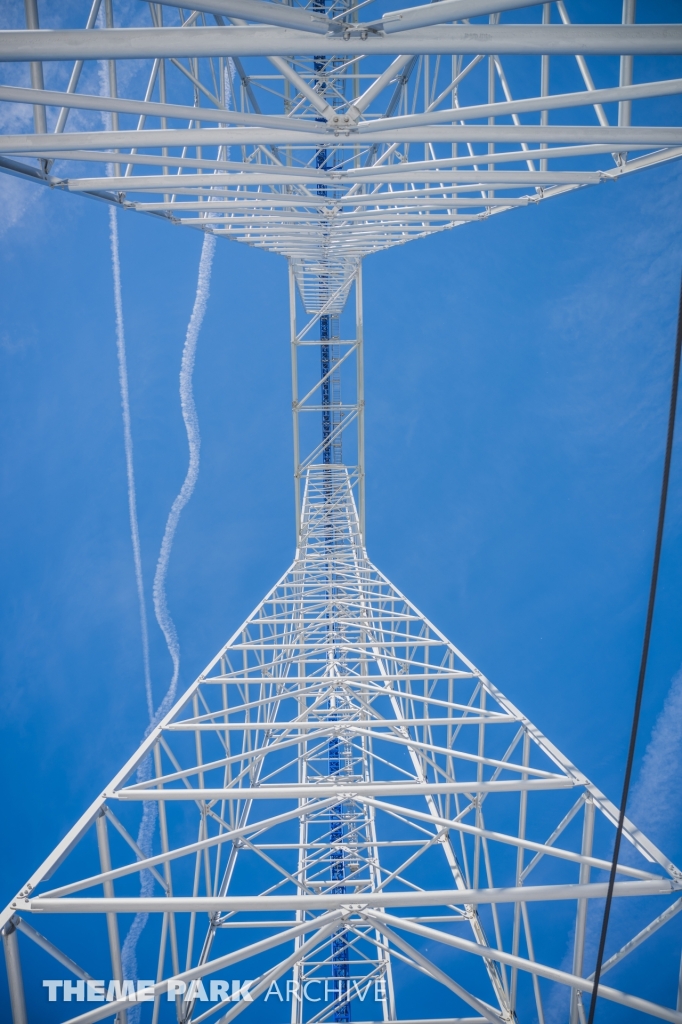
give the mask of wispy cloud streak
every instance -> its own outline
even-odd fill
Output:
[[[194,304],[183,348],[179,382],[181,408],[188,440],[189,462],[185,479],[168,516],[154,579],[153,594],[156,617],[166,641],[173,667],[170,685],[158,708],[154,711],[149,664],[149,652],[134,481],[132,437],[130,419],[127,370],[124,335],[116,211],[111,208],[110,219],[119,362],[119,376],[123,413],[131,529],[144,638],[145,678],[149,723],[146,734],[164,717],[174,701],[179,676],[180,650],[176,627],[168,609],[166,590],[167,573],[173,543],[181,513],[193,494],[199,473],[201,438],[192,384],[197,344],[209,297],[211,272],[216,239],[211,234],[204,237]],[[138,913],[129,928],[122,949],[122,965],[124,977],[137,979],[137,944],[149,918],[147,913]],[[136,842],[146,856],[151,856],[157,817],[157,805],[150,801],[145,804]],[[150,897],[154,891],[154,879],[148,870],[141,874],[140,897]],[[152,776],[152,760],[150,754],[137,769],[137,782],[148,781]],[[140,1007],[133,1007],[128,1012],[129,1024],[139,1024]]]
[[[148,732],[154,717],[154,707],[149,654],[149,641],[138,522],[127,365],[120,265],[117,211],[113,206],[109,208],[109,220],[119,379],[122,413],[130,527],[139,610],[142,644],[146,703],[149,721]],[[137,914],[126,936],[122,949],[122,965],[124,977],[137,979],[136,946],[148,919],[148,914]],[[151,856],[157,816],[157,804],[148,801],[144,807],[137,838],[138,845],[146,856]],[[140,893],[142,897],[153,895],[154,881],[150,871],[141,874]],[[151,778],[151,756],[148,756],[137,771],[137,780],[143,782]],[[140,1007],[135,1007],[128,1014],[128,1024],[139,1024]]]
[[[154,702],[150,667],[148,627],[141,556],[134,465],[134,455],[131,424],[125,331],[123,308],[117,211],[114,206],[109,206],[109,227],[115,312],[118,367],[122,413],[130,527],[141,630],[146,705],[149,722],[147,733],[151,729],[154,718]],[[137,980],[137,945],[148,919],[148,914],[136,914],[124,940],[121,952],[123,977]],[[148,802],[144,807],[136,841],[146,857],[152,855],[158,810],[156,803]],[[99,90],[104,96],[109,94],[109,70],[106,61],[98,61]],[[154,880],[150,871],[141,873],[140,897],[153,896]],[[150,754],[137,769],[137,782],[149,781],[152,774],[152,762]],[[141,1007],[132,1007],[128,1014],[128,1024],[139,1024]],[[106,113],[101,116],[106,130],[111,128],[111,115]],[[107,174],[113,174],[113,164],[107,164]]]
[[[682,813],[682,788],[678,785],[682,772],[682,668],[673,678],[663,706],[651,732],[637,780],[628,803],[627,816],[644,834],[667,853],[666,845],[676,838]],[[631,908],[629,900],[615,900],[611,913],[607,957],[648,922],[642,907]],[[585,974],[592,973],[595,964],[605,900],[591,900],[585,938]],[[547,1024],[565,1024],[568,1012],[569,998],[568,990],[556,989],[548,1001]],[[628,842],[621,849],[621,862],[643,867],[642,858]],[[561,966],[563,970],[572,970],[573,929],[567,942],[567,951]],[[606,881],[606,873],[598,872],[592,880]]]
[[[171,680],[167,692],[155,712],[150,669],[148,629],[144,591],[137,511],[121,281],[117,215],[116,207],[110,207],[109,216],[115,306],[119,380],[122,406],[131,532],[141,623],[146,699],[149,722],[145,735],[163,718],[172,705],[177,689],[180,664],[180,649],[176,628],[168,608],[166,590],[167,572],[174,539],[181,514],[193,494],[199,473],[201,440],[192,384],[197,344],[209,297],[211,272],[216,239],[211,235],[204,235],[194,304],[186,335],[181,364],[179,384],[181,407],[188,440],[189,464],[185,479],[168,516],[154,578],[153,596],[156,618],[166,641],[173,668]],[[123,977],[134,979],[138,978],[137,945],[148,920],[148,913],[137,913],[129,929],[121,951]],[[158,812],[157,805],[151,801],[145,803],[136,841],[145,856],[151,856]],[[108,62],[98,61],[98,72],[101,95],[108,95],[110,91]],[[154,880],[150,871],[142,871],[140,885],[140,897],[151,897],[154,891]],[[152,758],[149,754],[137,769],[137,782],[145,782],[152,778]],[[128,1024],[139,1024],[141,1006],[128,1009]],[[231,106],[233,66],[230,60],[230,79],[226,83],[227,106]],[[102,114],[105,129],[111,128],[111,114]],[[107,164],[107,174],[113,174],[113,164]]]
[[[176,629],[168,608],[166,590],[167,573],[171,551],[181,513],[192,496],[199,472],[201,438],[192,385],[197,343],[209,296],[212,264],[216,241],[214,235],[204,235],[194,306],[188,327],[182,357],[180,375],[180,394],[181,408],[187,436],[189,452],[189,463],[185,479],[168,516],[156,569],[153,587],[154,607],[157,621],[164,635],[173,666],[171,681],[166,694],[156,712],[153,721],[158,722],[170,708],[176,695],[180,662],[180,648]]]
[[[126,935],[121,951],[121,962],[123,977],[138,981],[137,946],[140,937],[148,921],[149,913],[137,913],[134,918]],[[138,830],[137,843],[146,858],[153,855],[153,843],[158,813],[157,804],[153,801],[145,801],[140,825]],[[154,896],[154,879],[150,870],[141,871],[140,882],[140,897],[145,898]],[[152,756],[150,753],[137,769],[136,782],[148,782],[152,776]],[[141,1013],[141,1006],[136,1006],[129,1009],[127,1015],[128,1024],[139,1024]]]
[[[154,710],[150,668],[148,626],[145,601],[138,520],[129,395],[128,374],[122,299],[117,210],[112,205],[109,209],[109,223],[116,326],[116,335],[119,381],[122,413],[130,527],[139,608],[146,701],[149,721],[153,720]]]
[[[189,452],[189,465],[182,487],[172,506],[166,525],[155,575],[153,593],[156,618],[166,640],[173,666],[171,681],[167,692],[155,713],[150,709],[150,722],[146,734],[164,717],[174,701],[179,676],[180,650],[176,628],[168,609],[166,591],[166,578],[173,543],[181,513],[193,494],[199,472],[201,440],[192,384],[197,344],[209,297],[211,272],[216,239],[211,235],[205,235],[203,243],[194,305],[187,331],[182,357],[179,383],[181,407],[187,435]],[[122,967],[125,978],[137,979],[137,944],[149,918],[147,913],[138,913],[133,920],[122,947]],[[146,856],[151,856],[157,817],[157,804],[149,800],[145,804],[137,839],[138,845]],[[154,878],[148,870],[141,873],[140,897],[152,897],[154,890]],[[149,754],[137,770],[137,782],[146,782],[152,777],[152,758]],[[137,1006],[128,1010],[128,1024],[139,1024],[141,1007]]]
[[[146,735],[162,719],[172,705],[176,694],[180,663],[180,650],[176,627],[168,609],[166,591],[167,572],[173,543],[181,513],[193,494],[199,473],[201,437],[192,384],[197,344],[209,297],[211,272],[216,239],[211,235],[206,235],[203,243],[195,299],[183,350],[179,382],[181,408],[188,440],[189,462],[185,479],[168,516],[154,579],[153,594],[156,617],[164,636],[172,660],[173,670],[170,685],[158,708],[154,711],[149,662],[149,651],[136,505],[126,357],[122,305],[116,212],[112,207],[110,211],[110,221],[119,362],[119,376],[123,414],[131,530],[140,603],[145,663],[145,682],[149,720]],[[147,913],[138,913],[129,928],[122,949],[122,965],[124,977],[137,979],[137,944],[149,918]],[[157,805],[151,801],[145,804],[136,842],[146,856],[151,856],[157,817]],[[154,891],[154,878],[148,870],[141,874],[140,897],[150,897]],[[138,768],[137,782],[148,781],[152,776],[152,760],[150,754]],[[128,1012],[129,1024],[139,1024],[140,1007],[133,1007]]]
[[[674,677],[662,709],[658,716],[645,752],[640,772],[628,808],[628,817],[657,844],[664,844],[670,837],[671,829],[676,829],[682,810],[682,791],[679,785],[679,780],[682,774],[682,669]]]

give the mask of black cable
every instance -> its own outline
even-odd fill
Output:
[[[650,642],[656,595],[667,501],[677,404],[682,346],[682,292],[681,288],[667,435],[656,539],[645,629],[633,718],[617,828],[596,964],[588,1024],[593,1024],[595,1013],[615,880],[634,759]]]

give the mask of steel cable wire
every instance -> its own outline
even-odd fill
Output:
[[[624,825],[626,806],[630,787],[641,709],[650,643],[658,579],[667,502],[678,397],[681,355],[682,351],[682,289],[681,285],[669,413],[666,444],[656,538],[642,651],[629,745],[617,828],[594,976],[594,981],[587,1024],[593,1024],[595,1015],[615,880]]]

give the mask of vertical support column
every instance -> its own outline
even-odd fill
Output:
[[[549,55],[541,55],[541,97],[549,96],[549,87],[550,59]],[[545,3],[543,6],[543,12],[542,21],[543,25],[549,25],[551,22],[551,3]],[[544,109],[541,113],[541,125],[546,126],[549,122],[549,111]],[[540,162],[540,171],[547,171],[547,158],[542,158]],[[547,149],[547,144],[541,144],[541,149]]]
[[[29,30],[39,30],[39,18],[37,4],[37,0],[24,0],[25,8],[26,25]],[[33,89],[44,90],[44,83],[42,61],[32,61],[30,67],[31,85]],[[45,106],[35,104],[33,108],[34,131],[39,134],[47,134]]]
[[[425,112],[429,109],[429,103],[430,97],[429,93],[430,77],[430,62],[428,53],[422,56],[423,82],[423,108]],[[429,145],[426,141],[424,147],[424,160],[428,161],[431,157]]]
[[[176,975],[180,973],[177,934],[175,915],[173,912],[167,912],[170,940],[172,973]],[[170,850],[166,814],[166,804],[164,800],[159,800],[158,804],[159,822],[159,829],[162,853],[166,853]],[[156,743],[154,747],[154,765],[157,778],[161,778],[163,774],[160,744]],[[165,861],[164,866],[164,874],[167,887],[167,896],[173,896],[173,887],[171,865],[171,861]],[[176,1007],[179,1014],[182,999],[179,995],[176,999]]]
[[[360,97],[360,70],[361,60],[359,56],[353,64],[352,79],[352,96],[353,102]],[[351,19],[352,23],[357,24],[359,20],[358,13],[358,9],[359,0],[353,0],[351,11]],[[356,168],[361,166],[360,146],[356,145],[353,149],[354,155],[353,164]]]
[[[296,317],[296,282],[292,263],[290,260],[288,264],[289,280],[290,334],[291,358],[292,388],[293,449],[294,463],[295,506],[295,533],[297,550],[299,545],[301,525],[300,461],[298,371],[298,351]]]
[[[106,914],[112,971],[112,980],[123,981],[120,943],[117,914],[113,912]],[[104,809],[102,809],[96,819],[96,830],[101,872],[108,872],[112,869],[106,818]],[[104,897],[108,899],[114,898],[114,888],[112,880],[103,882]],[[117,1021],[121,1024],[127,1024],[127,1012],[123,1010],[117,1015]]]
[[[113,98],[117,97],[117,87],[116,64],[115,60],[108,60],[109,95]],[[113,0],[105,0],[105,22],[107,28],[114,28],[113,7]],[[111,131],[118,131],[119,127],[119,118],[117,112],[111,112],[109,116],[111,120]],[[121,173],[121,166],[118,162],[113,165],[113,172],[115,177],[119,177]]]
[[[11,918],[2,929],[2,937],[8,980],[12,1018],[12,1024],[28,1024],[22,975],[16,928]]]
[[[365,425],[364,362],[364,332],[363,311],[362,262],[359,262],[355,280],[356,300],[356,369],[357,379],[356,388],[357,414],[357,448],[358,470],[358,507],[362,544],[366,548],[365,505]]]
[[[322,439],[324,444],[322,454],[322,463],[327,464],[334,462],[330,438],[332,431],[332,389],[330,377],[332,370],[330,338],[331,334],[332,316],[323,314],[319,319],[320,345],[320,399],[322,410],[321,416],[322,426]]]
[[[622,55],[620,59],[620,74],[619,83],[620,87],[632,84],[633,72],[633,55]],[[618,107],[618,126],[627,126],[631,125],[631,101],[620,101]],[[622,19],[623,24],[634,24],[636,12],[636,0],[623,0]]]
[[[158,76],[159,90],[159,102],[165,104],[167,99],[166,90],[165,60],[162,56],[159,60]],[[150,11],[154,27],[160,28],[163,27],[163,5],[150,4]],[[160,117],[160,128],[164,131],[167,127],[167,117]],[[168,156],[168,147],[163,147],[161,151],[163,156]],[[163,175],[168,175],[169,169],[167,165],[162,168]],[[164,202],[168,203],[170,200],[170,194],[166,193],[164,196]]]
[[[518,957],[519,951],[521,920],[521,905],[517,902],[514,906],[512,945],[512,954]],[[528,790],[522,790],[520,794],[518,839],[525,839],[527,818]],[[516,1013],[518,988],[518,970],[514,966],[511,973],[511,988],[510,999],[512,1012]],[[524,851],[523,847],[518,847],[517,852],[516,887],[523,885],[522,875],[524,864]],[[530,736],[527,730],[524,730],[522,763],[524,767],[530,764]],[[526,781],[529,775],[522,773],[521,778]]]
[[[454,81],[459,75],[461,68],[461,55],[457,55],[453,54],[451,58],[451,80]],[[456,107],[458,92],[457,86],[450,94],[451,109],[454,111]],[[456,142],[453,142],[451,148],[451,155],[454,160],[458,155],[458,147]],[[456,125],[457,122],[453,115],[452,125]]]
[[[308,849],[308,816],[302,813],[299,819],[299,840],[297,884],[297,895],[304,895],[307,884]],[[304,613],[302,597],[303,584],[297,590],[297,632],[298,644],[297,673],[299,680],[304,680],[306,675],[306,641],[304,629]],[[303,964],[301,960],[297,960],[292,969],[291,1024],[298,1024],[302,1020],[303,1004],[303,993],[302,986]],[[300,785],[307,783],[307,732],[299,729],[298,758],[297,776]],[[299,721],[303,722],[307,720],[307,700],[304,692],[297,699]],[[303,936],[297,936],[294,940],[294,948],[298,951],[305,940]],[[296,924],[301,923],[305,917],[305,910],[297,909],[296,914]],[[299,691],[305,691],[305,682],[299,682]],[[301,797],[298,802],[300,808],[305,802]],[[295,608],[292,602],[292,613]]]
[[[483,716],[478,728],[477,752],[479,759],[477,767],[477,781],[480,785],[483,781],[483,759],[485,755],[485,736],[486,732],[485,721]],[[476,834],[474,842],[473,887],[478,890],[480,882],[481,835]],[[475,823],[477,828],[483,829],[484,825],[482,811],[481,793],[475,797]],[[482,686],[480,690],[479,706],[482,716],[485,712],[487,700],[487,692]]]
[[[573,964],[573,974],[579,977],[583,976],[584,956],[588,903],[588,899],[580,899],[578,903],[575,933]],[[592,856],[594,830],[595,808],[593,801],[590,797],[585,804],[581,852],[583,856],[588,857]],[[570,1024],[579,1024],[580,1010],[582,1003],[582,993],[575,989],[571,989]],[[582,863],[580,868],[579,881],[581,885],[589,883],[591,871],[589,864]]]
[[[492,105],[495,101],[495,78],[496,74],[495,61],[495,57],[491,54],[488,58],[488,103]],[[489,14],[489,24],[496,24],[499,18],[494,14]],[[489,141],[488,146],[488,155],[493,154],[495,150],[495,144]],[[489,115],[488,120],[489,125],[495,125],[495,118]],[[494,171],[494,163],[489,162],[486,168],[490,171]],[[494,198],[494,191],[489,189],[487,193],[488,198]]]

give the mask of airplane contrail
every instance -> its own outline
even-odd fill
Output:
[[[109,219],[111,254],[116,324],[116,336],[119,380],[122,412],[130,526],[139,610],[142,644],[145,691],[148,716],[151,722],[154,712],[150,667],[148,627],[144,591],[135,482],[126,351],[123,312],[118,233],[117,210],[112,205],[109,209]]]
[[[204,235],[194,304],[185,339],[180,370],[180,394],[181,408],[188,439],[189,463],[185,479],[168,516],[154,579],[153,594],[156,617],[165,638],[172,661],[173,669],[170,685],[159,706],[154,713],[150,679],[148,673],[148,641],[146,637],[146,615],[144,619],[146,684],[150,719],[146,735],[164,715],[173,703],[179,675],[180,651],[176,628],[168,609],[165,584],[173,542],[182,511],[192,496],[198,476],[200,459],[200,433],[193,393],[192,381],[198,338],[205,314],[209,296],[211,271],[216,240],[213,235]],[[136,570],[141,611],[144,616],[143,592],[136,510],[126,364],[116,225],[116,211],[112,209],[112,263],[115,268],[114,274],[119,355],[119,376],[124,414],[124,433],[129,470],[129,497]],[[136,914],[127,934],[121,952],[124,978],[137,978],[136,946],[149,917],[147,913]],[[157,805],[150,801],[145,803],[137,838],[137,844],[146,856],[151,856],[157,816]],[[149,870],[141,873],[140,897],[153,896],[154,880]],[[152,776],[152,760],[150,754],[137,770],[137,782],[148,781]],[[128,1024],[139,1024],[140,1006],[128,1009]]]
[[[154,578],[153,595],[156,618],[165,638],[173,666],[171,681],[166,693],[155,713],[150,668],[148,631],[141,560],[134,469],[120,267],[117,212],[113,205],[109,210],[110,235],[114,289],[119,380],[122,404],[131,533],[141,624],[146,699],[149,722],[145,735],[149,733],[172,705],[177,688],[180,662],[180,651],[176,628],[168,610],[165,585],[171,550],[181,513],[192,495],[198,477],[201,439],[192,386],[192,380],[198,337],[203,321],[209,296],[211,272],[216,239],[213,235],[204,235],[195,299],[183,350],[180,374],[180,401],[188,439],[189,463],[185,480],[168,516]],[[121,949],[123,978],[138,979],[137,946],[148,919],[148,913],[137,913],[131,924]],[[158,812],[156,802],[145,802],[137,837],[137,844],[145,856],[151,856]],[[234,66],[230,58],[226,69],[225,96],[227,109],[232,106]],[[140,897],[153,896],[154,880],[150,871],[142,871],[140,881]],[[151,753],[139,766],[136,774],[138,782],[149,781],[153,774]],[[110,94],[108,62],[99,61],[100,92],[104,95]],[[127,1010],[128,1024],[139,1024],[142,1007],[136,1006]],[[111,127],[111,114],[102,114],[106,129]],[[107,173],[113,175],[113,164],[108,164]]]
[[[109,228],[116,326],[116,337],[119,379],[122,413],[130,526],[136,584],[138,599],[142,645],[145,693],[149,722],[153,717],[154,706],[150,667],[148,626],[144,590],[139,532],[129,397],[129,392],[122,295],[117,210],[115,206],[109,205]],[[97,62],[101,96],[110,96],[109,67],[107,61],[101,60]],[[111,130],[112,120],[110,112],[102,112],[101,117],[105,130]],[[101,6],[97,18],[97,26],[102,29],[105,25],[103,8]],[[107,165],[107,175],[113,175],[114,168],[112,163]]]
[[[141,558],[130,409],[121,278],[117,210],[112,204],[109,208],[109,229],[115,312],[118,367],[122,413],[130,527],[141,631],[146,704],[149,722],[147,732],[151,729],[154,716],[154,703],[150,667],[148,626]],[[137,979],[137,945],[148,918],[148,914],[137,914],[128,931],[121,950],[122,971],[125,978]],[[158,808],[154,802],[144,806],[136,842],[146,857],[152,855]],[[140,893],[142,897],[153,895],[154,881],[151,872],[141,872]],[[99,61],[100,92],[104,95],[109,95],[108,67],[105,61]],[[138,768],[136,781],[148,781],[152,774],[151,754]],[[139,1024],[141,1007],[132,1007],[127,1016],[128,1024]],[[105,112],[102,116],[105,128],[111,128],[111,115]],[[107,164],[107,174],[112,175],[114,171],[113,164]]]
[[[189,463],[185,479],[168,515],[154,580],[153,593],[156,618],[166,640],[173,666],[172,678],[166,694],[154,713],[151,697],[151,681],[148,689],[149,724],[145,734],[149,733],[172,705],[176,692],[179,673],[180,651],[176,628],[168,610],[165,583],[174,538],[182,511],[192,496],[198,476],[200,459],[200,433],[193,393],[192,381],[198,338],[205,314],[209,296],[211,272],[216,240],[214,235],[204,235],[194,304],[185,339],[180,370],[180,394],[181,408],[188,439]],[[148,913],[137,913],[129,929],[121,950],[123,977],[137,980],[137,945],[148,919]],[[157,804],[149,800],[144,807],[136,842],[146,856],[151,856],[157,817]],[[142,871],[140,885],[140,897],[153,896],[154,880],[150,871]],[[137,769],[137,782],[146,782],[152,777],[152,758],[150,753]],[[139,1024],[140,1006],[128,1008],[128,1024]],[[132,469],[132,439],[129,450],[130,420],[129,411],[125,420],[126,451],[130,450]],[[127,374],[120,373],[121,391],[126,397],[123,408],[127,409]],[[120,300],[120,270],[117,293]],[[125,368],[125,350],[123,346],[123,363],[119,362]],[[133,503],[135,495],[133,479],[132,497]],[[123,321],[121,304],[121,339]],[[120,310],[117,304],[117,325]],[[139,536],[136,549],[139,554]],[[142,579],[140,567],[140,587]]]
[[[182,357],[180,375],[180,394],[181,408],[186,430],[189,450],[189,463],[184,482],[170,510],[163,537],[153,585],[153,598],[157,621],[164,635],[173,666],[172,678],[166,694],[154,715],[154,723],[158,722],[168,711],[174,700],[179,675],[180,651],[176,628],[168,609],[166,591],[166,578],[171,551],[181,513],[191,497],[195,487],[199,470],[201,438],[193,393],[192,380],[198,337],[206,310],[210,287],[211,270],[216,241],[215,236],[206,234],[203,241],[194,306],[188,327]]]
[[[129,928],[121,949],[121,963],[123,978],[137,981],[138,976],[137,957],[136,952],[139,939],[148,921],[149,913],[137,913]],[[153,841],[158,813],[158,807],[155,801],[145,801],[142,817],[137,836],[137,844],[145,857],[153,856]],[[154,877],[148,869],[140,873],[140,898],[150,897],[154,895]],[[150,753],[137,769],[136,782],[148,782],[152,776],[152,756]],[[141,1006],[129,1008],[127,1015],[128,1024],[140,1024]]]
[[[122,412],[130,526],[141,629],[146,703],[150,728],[155,713],[150,669],[148,629],[141,558],[133,453],[121,280],[117,212],[113,205],[109,210],[109,221],[119,379]],[[147,922],[148,915],[137,914],[131,924],[121,950],[123,975],[127,978],[137,978],[137,964],[136,949],[139,938]],[[146,856],[151,856],[158,809],[156,803],[150,802],[144,808],[137,838],[138,845]],[[141,874],[140,896],[153,896],[154,880],[149,870]],[[151,754],[138,769],[137,780],[143,782],[151,778]],[[128,1024],[139,1024],[140,1007],[134,1007],[128,1015]]]

